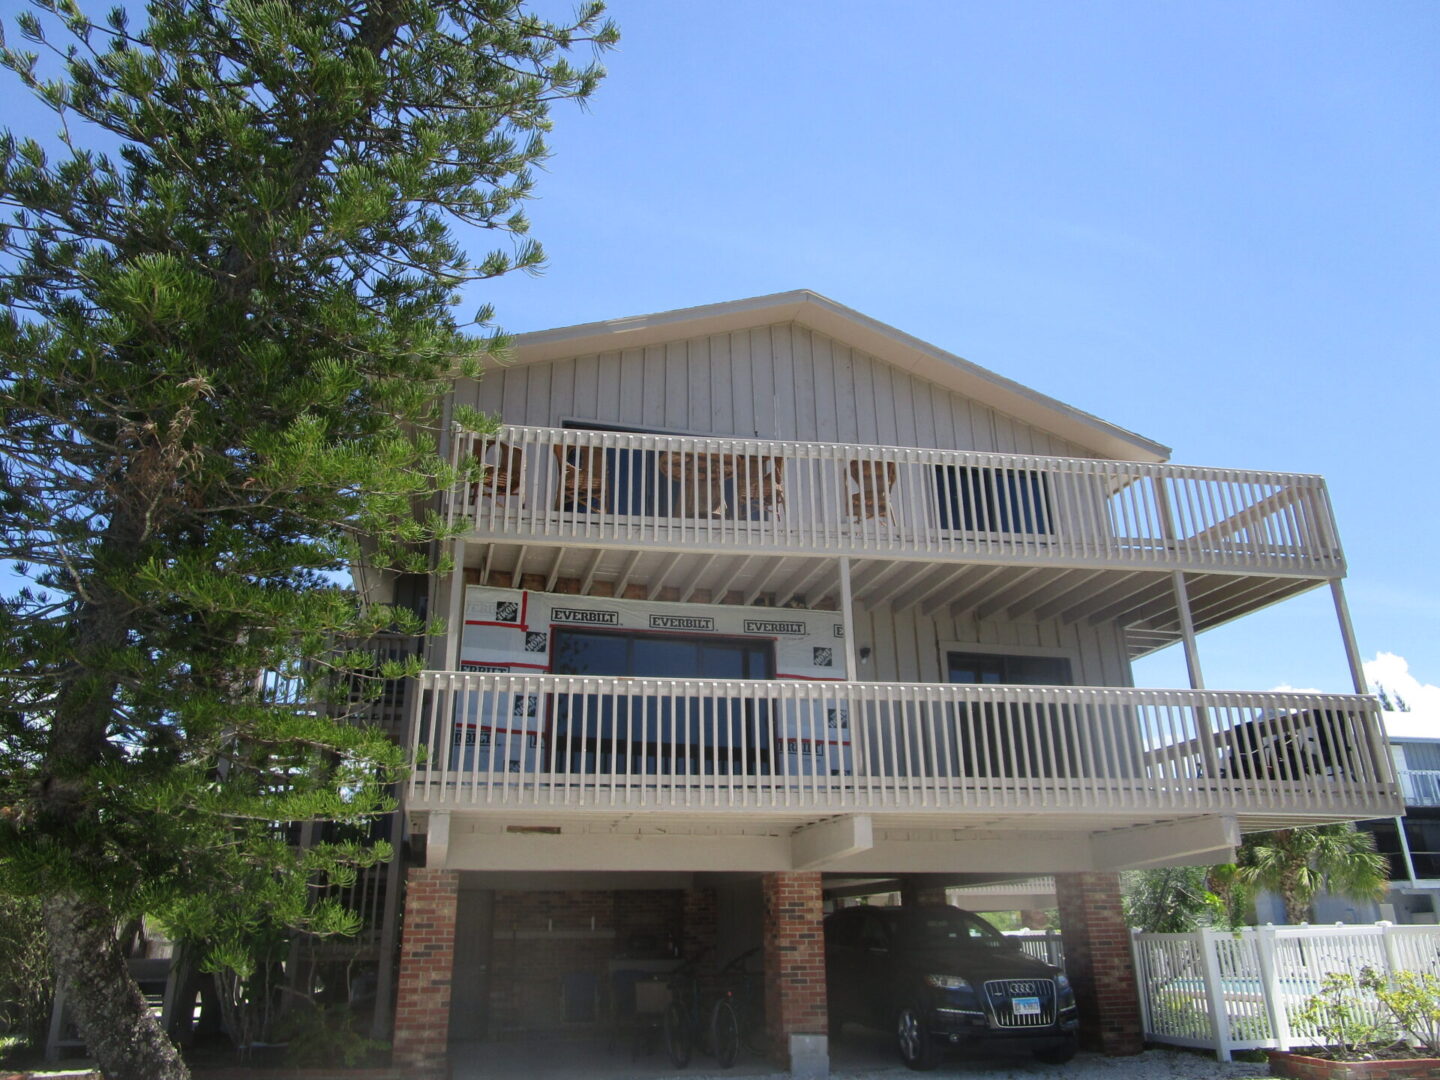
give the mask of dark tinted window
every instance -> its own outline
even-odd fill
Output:
[[[939,524],[942,529],[992,532],[1037,534],[1052,532],[1049,493],[1046,478],[1039,473],[1022,469],[935,465],[939,504]]]
[[[1070,661],[1067,657],[1007,655],[983,653],[951,652],[947,654],[948,682],[962,684],[1068,685],[1072,683]]]
[[[846,913],[838,913],[825,920],[824,929],[826,944],[832,946],[853,947],[857,945],[859,940],[860,919],[856,916]]]
[[[770,642],[750,639],[709,638],[557,628],[553,632],[552,672],[562,674],[665,677],[773,679],[772,646]]]
[[[896,928],[903,943],[910,947],[939,947],[961,945],[981,945],[994,948],[1004,944],[1005,940],[994,928],[976,916],[959,910],[936,907],[913,909],[905,914]]]

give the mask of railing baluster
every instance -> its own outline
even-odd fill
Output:
[[[919,808],[933,811],[1034,806],[1126,810],[1356,812],[1382,817],[1400,804],[1389,770],[1371,759],[1370,739],[1380,720],[1375,699],[1351,695],[931,684],[827,683],[425,672],[414,689],[413,753],[424,753],[409,782],[414,807],[485,804],[725,809],[784,805],[824,811]],[[1212,765],[1201,765],[1206,745],[1216,747]]]
[[[1343,568],[1324,482],[1312,476],[1019,454],[606,432],[508,425],[491,436],[456,435],[451,442],[451,465],[493,458],[479,483],[459,484],[442,499],[447,521],[466,520],[473,536],[507,542],[649,542],[709,551],[886,554],[951,558],[1014,559],[1026,565],[1154,565],[1330,575]],[[1159,495],[1168,500],[1176,536],[1167,540]],[[742,504],[741,490],[765,497]]]

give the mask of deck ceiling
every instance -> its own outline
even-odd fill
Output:
[[[1180,621],[1170,570],[1103,570],[851,557],[852,588],[856,607],[1001,621],[1058,619],[1062,622],[1117,623],[1125,627],[1131,659],[1141,657],[1180,640]],[[645,599],[681,602],[719,602],[832,609],[839,606],[839,578],[835,558],[799,556],[694,554],[649,548],[623,549],[494,542],[468,545],[465,565],[474,580],[493,585],[511,583],[542,591],[577,591],[586,595],[643,595]],[[1204,631],[1318,586],[1319,580],[1253,573],[1187,573],[1185,579],[1196,629]]]

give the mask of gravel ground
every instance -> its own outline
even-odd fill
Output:
[[[912,1073],[899,1062],[889,1039],[881,1034],[851,1029],[831,1054],[832,1080],[918,1080],[924,1074],[939,1080],[1257,1080],[1268,1077],[1268,1065],[1262,1062],[1217,1062],[1213,1054],[1158,1048],[1133,1057],[1111,1058],[1083,1052],[1065,1066],[1043,1065],[1024,1055],[966,1058],[949,1056],[933,1074]],[[461,1044],[452,1046],[453,1080],[790,1080],[754,1055],[744,1055],[731,1070],[717,1070],[713,1060],[698,1055],[687,1070],[674,1070],[658,1051],[633,1055],[600,1045],[556,1040],[540,1044]]]
[[[1267,1064],[1250,1062],[1219,1063],[1214,1056],[1170,1050],[1150,1050],[1136,1057],[1113,1058],[1083,1052],[1065,1067],[1047,1066],[1018,1059],[999,1059],[991,1061],[948,1061],[932,1074],[916,1074],[899,1064],[876,1068],[832,1067],[831,1080],[893,1080],[905,1076],[929,1075],[937,1079],[956,1077],[966,1080],[1149,1080],[1252,1080],[1269,1077]],[[734,1072],[708,1074],[689,1072],[668,1077],[663,1080],[736,1080]],[[787,1073],[769,1073],[753,1080],[790,1080]]]

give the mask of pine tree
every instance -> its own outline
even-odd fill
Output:
[[[530,193],[552,102],[589,96],[602,72],[566,62],[572,47],[616,40],[597,3],[584,5],[571,26],[543,21],[512,0],[153,0],[138,30],[122,7],[98,24],[69,0],[41,0],[17,22],[28,49],[1,42],[0,60],[56,114],[57,140],[0,135],[0,200],[12,213],[0,229],[0,556],[31,581],[0,604],[0,888],[40,896],[54,962],[86,1041],[111,1080],[171,1080],[188,1074],[130,982],[113,937],[117,919],[160,911],[179,932],[211,942],[214,963],[243,962],[243,932],[258,918],[328,933],[347,929],[345,913],[311,901],[307,880],[338,880],[387,853],[357,842],[294,850],[282,823],[317,818],[359,826],[388,808],[384,792],[400,768],[396,749],[365,727],[338,723],[326,710],[274,701],[272,671],[348,693],[370,658],[333,649],[383,628],[422,629],[408,612],[364,607],[334,583],[337,569],[360,562],[418,573],[443,525],[412,514],[424,497],[457,479],[433,453],[438,393],[503,346],[501,338],[474,334],[454,316],[461,285],[541,263],[518,207]],[[451,231],[461,225],[494,231],[504,248],[471,261]]]

